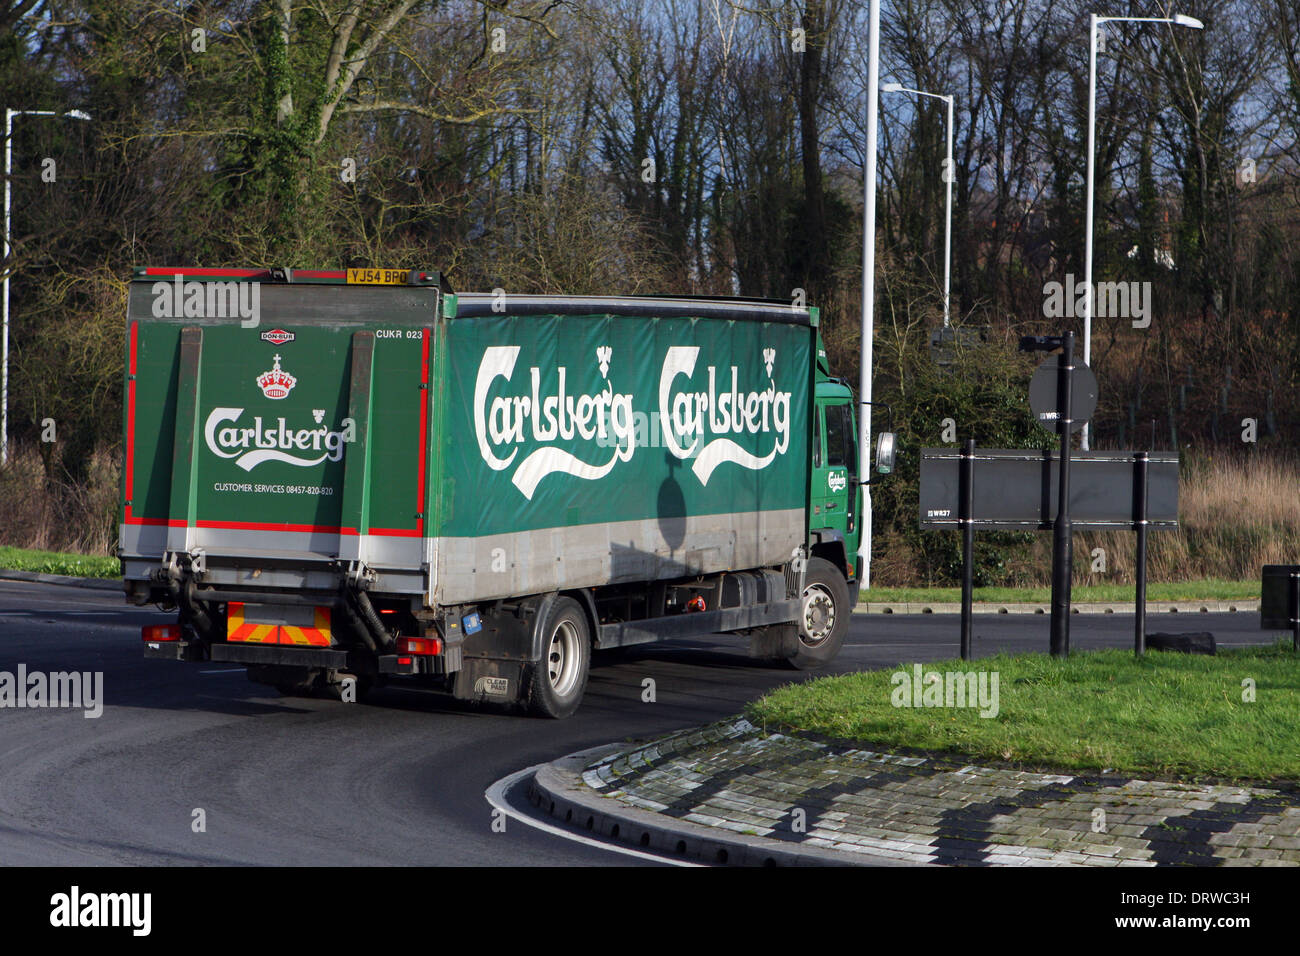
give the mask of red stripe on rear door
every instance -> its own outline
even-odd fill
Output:
[[[420,414],[419,472],[417,506],[417,515],[423,515],[425,507],[428,408],[430,399],[430,390],[428,389],[429,373],[430,330],[426,328],[422,332],[422,374],[420,395],[421,399]],[[422,536],[424,520],[421,516],[416,522],[415,536]]]
[[[131,523],[133,492],[134,442],[135,420],[135,408],[138,335],[138,322],[132,322],[130,326],[130,336],[127,389],[127,438],[124,518],[127,523]]]

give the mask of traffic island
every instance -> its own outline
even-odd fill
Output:
[[[1139,659],[1124,651],[1095,651],[1058,659],[1042,655],[999,655],[974,662],[946,661],[822,678],[779,688],[750,706],[742,716],[648,742],[616,746],[553,764],[534,783],[534,803],[565,822],[655,849],[712,862],[788,862],[812,851],[819,862],[975,865],[1300,865],[1300,714],[1292,691],[1296,654],[1284,645],[1229,649],[1213,656],[1152,651]],[[722,859],[718,847],[744,847]]]
[[[951,756],[866,748],[805,733],[766,733],[745,718],[735,718],[651,741],[579,754],[542,768],[529,789],[533,805],[570,826],[631,846],[697,862],[746,865],[886,865],[890,864],[1112,866],[1196,865],[1275,866],[1300,864],[1300,794],[1294,786],[1160,781],[1113,773],[1071,774],[973,763]]]

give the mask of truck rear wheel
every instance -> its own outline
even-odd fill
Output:
[[[561,596],[552,603],[542,627],[543,642],[542,658],[533,665],[526,702],[527,709],[532,715],[556,719],[568,717],[578,708],[586,687],[591,657],[591,637],[586,616],[579,604],[571,598]]]
[[[815,669],[825,666],[838,654],[847,633],[852,609],[847,581],[837,567],[824,559],[814,557],[807,560],[797,628],[798,640],[795,653],[786,659],[788,665],[796,669]]]

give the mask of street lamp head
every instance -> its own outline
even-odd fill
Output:
[[[886,83],[881,86],[881,90],[884,92],[901,92],[905,89],[900,83]]]
[[[1202,21],[1196,18],[1189,16],[1176,13],[1172,19],[1174,24],[1196,29],[1204,29],[1204,25]]]
[[[91,120],[91,116],[87,113],[81,110],[72,110],[63,114],[67,117],[82,120]]]

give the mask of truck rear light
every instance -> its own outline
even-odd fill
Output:
[[[397,643],[397,653],[424,656],[435,656],[441,654],[443,649],[441,640],[437,638],[411,637],[399,637]]]
[[[142,626],[142,640],[149,643],[170,642],[178,642],[181,638],[181,628],[178,624]]]
[[[686,609],[688,613],[705,611],[707,608],[706,602],[702,596],[696,595],[689,600],[686,605]]]

